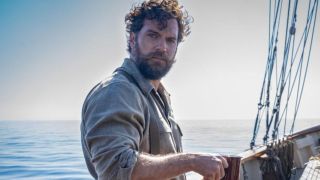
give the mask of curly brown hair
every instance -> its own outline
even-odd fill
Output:
[[[132,7],[130,11],[125,17],[126,31],[129,35],[131,32],[136,33],[142,29],[143,25],[145,19],[158,21],[159,25],[161,29],[166,28],[168,20],[173,18],[177,20],[179,29],[178,36],[178,43],[182,42],[184,38],[190,34],[190,23],[194,20],[183,7],[179,5],[178,0],[150,0],[142,3],[142,4]],[[128,52],[131,52],[131,48],[129,44],[129,39],[128,42],[127,47]]]

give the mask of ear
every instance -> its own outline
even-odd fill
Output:
[[[135,46],[135,40],[136,36],[135,33],[131,32],[129,36],[129,44],[132,50]]]

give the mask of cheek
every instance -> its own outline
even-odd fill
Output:
[[[146,36],[143,36],[143,35],[138,39],[139,45],[140,43],[141,48],[148,49],[146,48],[150,48],[156,45],[154,44],[157,43],[151,40],[151,39]]]
[[[138,45],[139,45],[139,49],[141,53],[145,54],[149,52],[153,49],[153,47],[152,43],[150,43],[146,41],[142,41],[144,40],[140,41]]]
[[[174,58],[174,57],[176,54],[177,50],[177,46],[174,47],[169,50],[169,55],[172,57],[170,58]]]

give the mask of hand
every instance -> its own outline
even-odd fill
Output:
[[[205,154],[195,154],[194,167],[194,171],[198,173],[203,176],[203,180],[218,180],[224,177],[225,175],[224,168],[227,168],[228,166],[227,160],[223,157],[221,155]]]

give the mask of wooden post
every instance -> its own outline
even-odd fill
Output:
[[[225,174],[224,178],[221,179],[224,180],[239,180],[240,176],[240,165],[241,157],[239,156],[223,156],[227,159],[228,165],[229,165],[227,169],[225,169]]]

